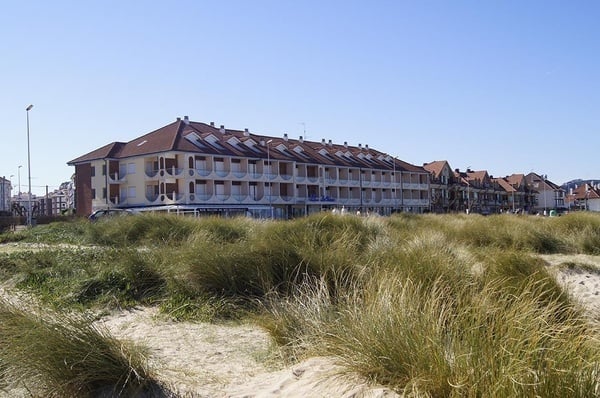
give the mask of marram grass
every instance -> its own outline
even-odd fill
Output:
[[[91,319],[83,315],[67,315],[40,309],[22,308],[0,299],[0,381],[12,388],[25,388],[35,396],[60,397],[94,397],[103,396],[126,397],[141,396],[154,397],[165,396],[166,393],[153,377],[148,368],[144,350],[131,344],[114,339],[102,328],[92,323]]]

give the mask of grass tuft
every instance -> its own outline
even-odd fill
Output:
[[[143,396],[158,397],[166,394],[148,370],[146,354],[142,348],[113,339],[106,331],[93,324],[91,319],[83,315],[67,315],[40,309],[36,311],[26,310],[4,300],[0,300],[0,370],[0,379],[13,386],[26,388],[37,396],[62,397],[131,396]]]

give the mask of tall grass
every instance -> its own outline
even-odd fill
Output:
[[[146,362],[146,355],[142,349],[131,344],[116,340],[85,316],[67,315],[45,310],[41,312],[19,307],[4,300],[0,300],[0,379],[12,387],[24,387],[36,396],[60,397],[135,396],[144,396],[153,397],[166,396],[166,392],[157,382],[149,371]]]
[[[576,214],[558,217],[396,215],[389,218],[364,218],[323,214],[291,221],[262,222],[245,219],[194,219],[155,215],[128,217],[76,226],[89,244],[114,245],[119,248],[76,252],[49,250],[0,256],[0,277],[18,279],[20,285],[58,302],[83,306],[106,305],[117,306],[156,303],[174,319],[201,319],[238,318],[254,314],[292,360],[315,354],[335,356],[351,370],[411,396],[469,397],[540,396],[598,396],[599,332],[588,325],[582,314],[548,272],[546,264],[536,256],[540,253],[600,253],[600,216],[592,214]],[[45,236],[28,230],[28,240]]]

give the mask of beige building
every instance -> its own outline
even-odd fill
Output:
[[[394,158],[383,152],[361,145],[336,144],[326,140],[316,142],[289,138],[286,133],[281,137],[257,135],[246,130],[232,130],[210,124],[192,122],[186,117],[128,142],[114,142],[68,162],[75,167],[76,204],[77,214],[86,215],[95,210],[114,207],[159,211],[186,212],[195,214],[248,215],[263,217],[289,218],[326,210],[334,210],[388,215],[395,211],[422,212],[430,209],[430,173],[425,169]]]

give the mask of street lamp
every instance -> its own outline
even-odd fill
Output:
[[[273,219],[272,195],[272,184],[270,181],[271,170],[270,153],[270,144],[273,140],[271,139],[266,142],[267,148],[267,155],[268,159],[267,164],[269,169],[269,173],[267,176],[269,187],[269,200],[270,218]]]
[[[398,211],[397,210],[397,190],[396,171],[396,157],[393,157],[392,161],[393,163],[393,184],[392,186],[394,190],[394,212]]]
[[[21,196],[21,184],[20,173],[20,169],[24,166],[20,165],[18,167],[18,198],[20,202]]]
[[[470,185],[468,173],[471,166],[467,166],[466,176],[467,188],[467,209],[466,213],[469,214],[470,214]]]
[[[31,188],[31,173],[30,150],[30,145],[29,122],[29,112],[33,107],[32,103],[26,108],[27,122],[27,138],[28,160],[28,205],[27,224],[30,228],[32,225],[32,210],[31,201],[32,197]]]

